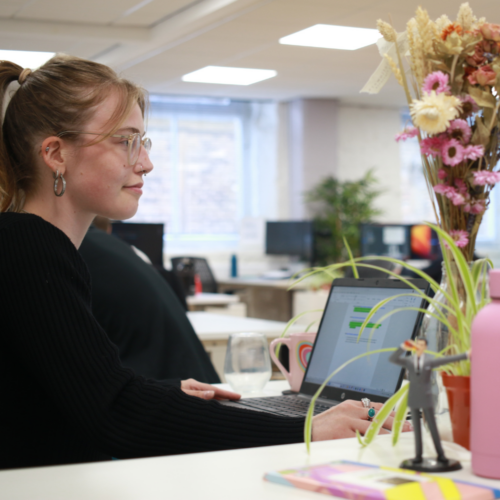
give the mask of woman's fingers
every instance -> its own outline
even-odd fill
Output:
[[[215,394],[213,390],[204,391],[194,390],[188,390],[182,389],[184,390],[182,391],[191,396],[194,396],[202,399],[209,400],[214,398],[214,394]]]

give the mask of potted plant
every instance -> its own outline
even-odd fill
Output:
[[[354,255],[360,256],[360,223],[370,221],[382,212],[373,206],[373,202],[380,193],[375,187],[377,181],[370,169],[361,179],[353,181],[341,181],[331,176],[325,178],[315,187],[306,194],[306,200],[310,205],[315,214],[314,220],[316,241],[316,259],[319,264],[324,265],[339,262],[346,259],[347,255],[343,242],[343,237],[345,237]]]
[[[467,3],[461,5],[455,22],[444,16],[432,22],[425,10],[419,7],[404,32],[399,33],[388,23],[378,20],[378,27],[383,37],[377,44],[384,59],[363,90],[372,93],[378,92],[385,82],[384,75],[389,68],[405,91],[413,123],[396,136],[396,141],[417,137],[420,144],[423,168],[437,223],[431,227],[438,233],[443,254],[444,278],[440,285],[402,261],[398,263],[429,281],[436,294],[426,312],[428,323],[432,319],[439,327],[423,333],[440,332],[445,335],[442,350],[433,354],[463,352],[469,348],[471,323],[477,313],[487,302],[486,277],[489,261],[484,259],[471,263],[478,230],[489,203],[489,195],[495,184],[500,181],[500,172],[495,170],[499,156],[500,26],[475,17]],[[396,419],[395,441],[405,412],[404,388],[388,401],[361,442],[366,445],[379,429],[383,418],[389,414],[396,401],[402,400]],[[449,385],[467,387],[470,373],[470,361],[463,361],[445,370]],[[467,427],[468,419],[465,409],[460,407],[460,418],[451,418],[455,425],[462,423]],[[351,257],[349,265],[364,265],[363,259]],[[309,418],[306,423],[306,442],[310,423]],[[455,440],[460,434],[454,429]],[[461,443],[467,445],[467,436]]]

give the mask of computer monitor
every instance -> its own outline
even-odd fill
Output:
[[[314,229],[312,221],[283,221],[269,222],[266,223],[266,255],[280,255],[297,256],[302,260],[312,263],[314,259]]]
[[[134,246],[146,254],[149,258],[154,266],[163,267],[163,244],[164,224],[160,223],[130,223],[114,222],[112,225],[112,233],[122,240]]]
[[[410,237],[411,259],[437,260],[441,254],[438,236],[432,228],[424,224],[415,224],[410,226]]]
[[[416,260],[435,260],[439,258],[440,254],[440,250],[439,241],[436,233],[429,226],[422,224],[385,224],[367,223],[361,225],[361,254],[364,256],[372,255],[377,256],[388,256],[405,260],[409,259]]]
[[[374,255],[375,256],[387,256],[405,260],[411,258],[411,246],[410,242],[411,230],[411,226],[403,224],[387,224],[365,223],[361,225],[361,252],[362,256]]]

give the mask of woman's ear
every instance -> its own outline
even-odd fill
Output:
[[[64,153],[64,144],[60,137],[50,136],[42,142],[40,154],[44,162],[51,170],[54,174],[58,172],[63,175],[66,173],[66,156]]]

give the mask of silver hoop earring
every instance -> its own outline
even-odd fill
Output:
[[[54,185],[54,192],[57,197],[61,197],[65,193],[66,187],[66,182],[62,174],[59,174],[58,170],[53,174],[54,180],[55,178]],[[59,194],[57,190],[59,178],[61,179],[62,183],[62,188]]]

